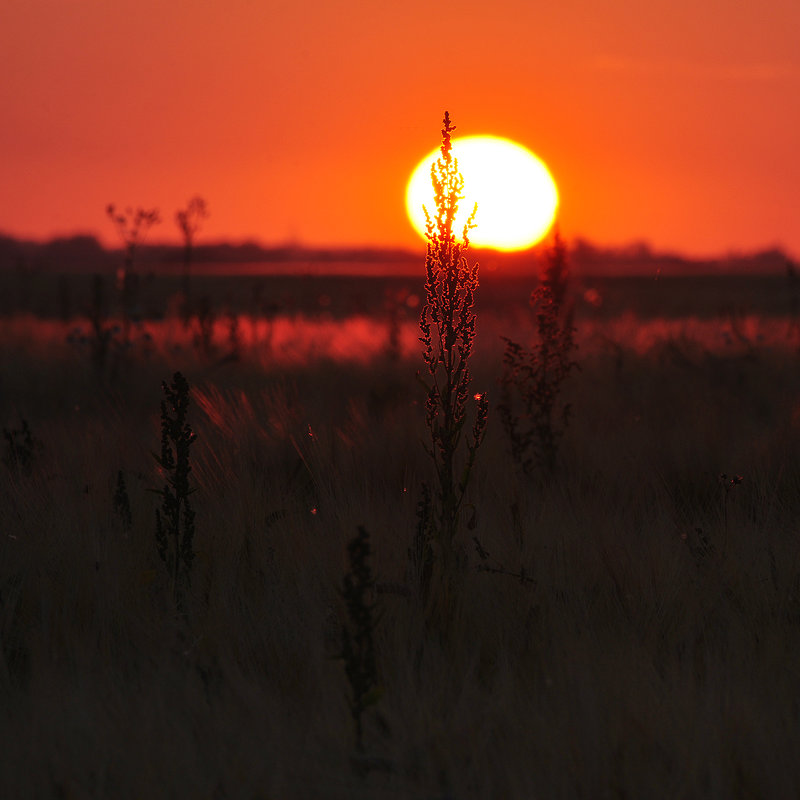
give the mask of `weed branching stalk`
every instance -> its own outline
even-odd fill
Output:
[[[155,457],[165,478],[165,485],[158,493],[162,499],[161,508],[156,510],[156,541],[159,555],[167,567],[171,593],[176,609],[181,613],[185,613],[185,595],[190,585],[191,566],[194,557],[193,540],[195,529],[195,514],[189,499],[194,490],[190,487],[189,478],[191,471],[189,449],[197,437],[186,420],[190,396],[189,384],[180,372],[175,372],[171,385],[162,382],[164,397],[161,402],[161,453]]]
[[[432,217],[425,208],[427,238],[425,300],[420,317],[421,341],[428,375],[419,377],[426,390],[426,423],[431,437],[426,449],[435,467],[437,490],[434,494],[434,512],[431,516],[432,534],[438,557],[446,562],[451,559],[459,518],[477,453],[484,436],[488,414],[488,403],[485,393],[471,395],[469,362],[472,354],[475,332],[474,298],[478,283],[478,264],[469,264],[464,254],[469,244],[468,233],[475,224],[477,205],[469,216],[459,240],[453,230],[459,203],[463,198],[464,181],[452,152],[451,135],[455,129],[445,111],[440,156],[431,168],[436,210]],[[471,438],[465,431],[468,403],[472,397],[477,405]]]
[[[569,421],[571,406],[560,398],[564,383],[577,364],[573,356],[576,349],[572,311],[567,299],[570,279],[565,246],[557,231],[541,275],[540,285],[531,293],[530,303],[535,315],[536,337],[530,349],[506,337],[502,337],[506,344],[503,360],[504,370],[500,380],[502,401],[498,409],[503,427],[510,441],[512,457],[528,475],[536,468],[547,479],[552,478],[556,471],[559,446]]]

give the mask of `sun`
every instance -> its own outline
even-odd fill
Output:
[[[478,205],[476,224],[469,237],[472,245],[506,251],[526,249],[543,239],[554,222],[559,201],[557,187],[546,165],[526,147],[507,139],[488,135],[452,139],[452,150],[464,179],[464,198],[460,203],[453,231],[460,233],[476,201]],[[413,227],[424,239],[427,228],[423,206],[432,214],[436,212],[431,178],[431,166],[441,153],[438,148],[422,159],[412,173],[406,189],[406,209]]]

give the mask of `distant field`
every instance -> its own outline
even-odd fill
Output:
[[[800,302],[800,285],[781,274],[773,276],[623,277],[575,277],[575,301],[578,317],[602,319],[629,312],[641,317],[706,317],[737,313],[779,316],[793,313]],[[421,294],[424,281],[424,259],[420,258],[416,276],[327,276],[296,274],[261,274],[201,275],[191,278],[194,298],[209,297],[216,308],[242,312],[324,313],[339,316],[357,313],[376,316]],[[92,295],[92,275],[10,270],[0,272],[0,314],[30,312],[42,317],[79,316],[89,308]],[[529,276],[508,276],[483,269],[478,300],[479,309],[495,311],[511,307],[525,308],[530,291],[536,286],[536,273],[533,267]],[[180,276],[146,273],[138,276],[138,309],[145,318],[165,315],[181,284]],[[104,275],[105,295],[113,310],[113,274]],[[231,265],[233,271],[242,265]]]

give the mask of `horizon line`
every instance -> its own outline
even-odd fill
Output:
[[[569,250],[576,245],[584,245],[601,253],[648,258],[677,258],[687,261],[723,261],[778,252],[792,262],[799,257],[781,242],[772,242],[750,248],[731,247],[721,251],[692,252],[683,249],[657,246],[643,237],[633,238],[623,243],[602,243],[582,235],[562,236]],[[369,253],[401,254],[416,258],[420,253],[409,244],[341,243],[314,244],[295,240],[269,243],[255,236],[207,239],[192,244],[195,251],[205,248],[224,247],[240,248],[253,247],[269,252],[280,251],[336,254]],[[112,253],[126,249],[124,243],[112,244],[109,239],[89,230],[76,230],[70,233],[58,233],[43,237],[25,237],[0,229],[0,239],[10,240],[18,244],[40,246],[83,239],[93,239],[103,251]],[[470,245],[469,250],[474,253],[488,254],[501,259],[523,257],[536,254],[549,246],[553,238],[549,235],[529,248],[507,251]],[[139,249],[183,249],[184,243],[179,240],[154,240],[137,243]],[[420,239],[420,251],[424,254],[425,242]]]

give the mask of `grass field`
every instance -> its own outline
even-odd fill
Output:
[[[170,298],[178,283],[143,283],[140,320],[123,343],[108,300],[109,349],[100,367],[93,361],[89,279],[59,282],[53,276],[4,276],[0,328],[0,421],[6,434],[0,506],[0,798],[454,798],[747,798],[800,796],[800,359],[792,300],[785,279],[598,280],[576,287],[578,361],[565,390],[573,409],[555,480],[521,475],[494,411],[505,335],[524,340],[533,334],[525,303],[533,285],[487,278],[479,301],[473,387],[489,394],[490,414],[457,544],[462,571],[446,632],[426,626],[409,562],[422,481],[430,481],[416,320],[422,281],[337,282],[333,279],[196,282],[197,296],[210,296],[206,345],[197,319],[184,327]],[[195,556],[185,618],[175,613],[155,539],[161,383],[179,369],[190,382]],[[365,713],[364,748],[357,751],[348,703],[351,690],[339,652],[348,614],[340,592],[349,567],[346,548],[361,525],[371,534],[379,698]],[[120,470],[130,499],[130,526],[114,505]],[[523,570],[529,582],[501,574]],[[491,555],[481,560],[472,537]]]

